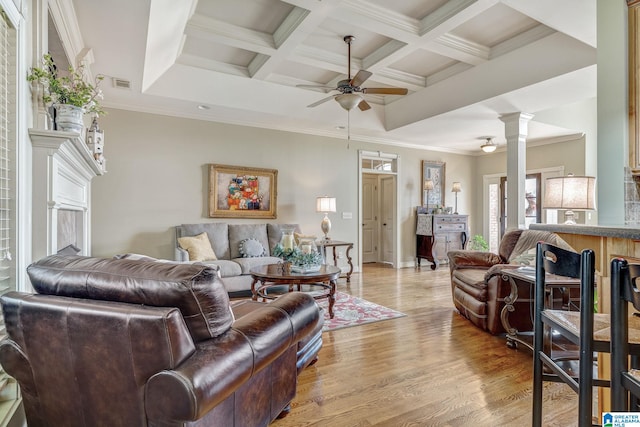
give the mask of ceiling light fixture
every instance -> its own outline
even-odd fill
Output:
[[[346,93],[339,95],[335,96],[335,100],[339,103],[341,107],[348,111],[352,110],[354,108],[360,104],[363,100],[362,96],[358,94],[354,93]]]
[[[482,145],[481,146],[482,151],[488,153],[494,152],[496,150],[497,146],[497,145],[493,143],[492,138],[488,137],[486,139],[486,143]]]

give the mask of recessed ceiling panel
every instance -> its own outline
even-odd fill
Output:
[[[395,0],[391,2],[388,0],[369,0],[369,3],[377,5],[383,8],[387,8],[396,12],[415,19],[421,19],[433,12],[446,3],[449,0]]]
[[[196,9],[196,13],[220,20],[237,26],[254,30],[270,34],[273,34],[289,13],[293,10],[294,6],[278,0],[199,0]]]
[[[256,53],[237,48],[230,46],[214,43],[197,38],[191,37],[187,37],[183,49],[183,53],[188,54],[223,63],[226,63],[238,66],[247,67],[256,55]]]
[[[291,77],[298,81],[303,81],[315,83],[322,85],[326,84],[340,75],[334,72],[323,69],[302,64],[289,61],[284,61],[276,68],[275,73],[278,74]]]
[[[401,71],[420,76],[427,77],[444,69],[454,65],[459,62],[450,58],[422,49],[418,49],[391,65],[391,68]]]
[[[451,31],[452,34],[488,47],[492,47],[506,40],[524,32],[538,25],[538,22],[508,7],[501,3],[499,3],[484,12],[469,20],[460,26]]]
[[[347,35],[353,35],[356,39],[352,42],[351,51],[353,57],[362,59],[376,50],[391,40],[391,39],[371,31],[349,24],[336,20],[325,20],[320,27],[305,40],[305,44],[318,48],[338,53],[344,53],[346,64],[347,52],[347,46],[342,38]]]

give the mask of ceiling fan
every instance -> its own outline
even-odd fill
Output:
[[[343,38],[348,47],[348,78],[338,82],[337,87],[310,85],[298,85],[298,87],[315,88],[321,88],[339,91],[339,94],[329,96],[307,106],[310,107],[315,107],[334,98],[344,109],[349,111],[357,106],[360,110],[364,111],[372,108],[365,100],[362,95],[367,94],[400,95],[406,95],[409,89],[396,87],[382,88],[364,88],[360,86],[373,74],[365,70],[361,70],[351,79],[351,44],[356,36],[348,35]]]

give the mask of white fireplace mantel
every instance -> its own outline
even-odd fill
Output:
[[[63,210],[73,214],[75,235],[71,242],[81,249],[81,255],[90,255],[91,247],[90,231],[91,179],[106,172],[101,164],[96,161],[83,139],[75,132],[30,129],[29,133],[33,148],[33,254],[35,260],[56,253],[61,249],[59,238],[59,212]]]

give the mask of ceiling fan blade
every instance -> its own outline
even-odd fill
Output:
[[[379,94],[400,95],[405,95],[409,92],[407,88],[362,88],[362,92],[366,94]]]
[[[352,79],[349,84],[352,86],[357,87],[361,85],[365,81],[372,75],[372,73],[365,70],[360,70]]]
[[[331,95],[331,96],[324,98],[307,106],[309,108],[315,107],[330,100],[335,98],[335,95]]]
[[[362,111],[365,111],[371,109],[371,106],[364,100],[363,100],[358,104],[358,108]]]

